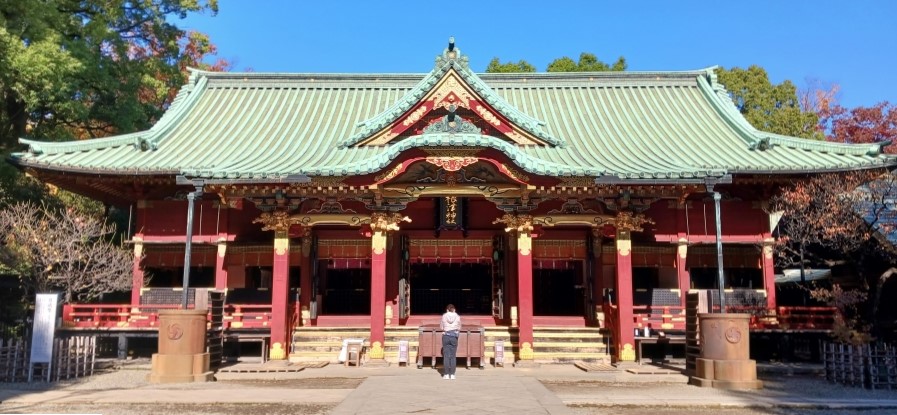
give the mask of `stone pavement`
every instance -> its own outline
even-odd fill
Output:
[[[872,392],[828,385],[817,379],[807,379],[808,387],[783,387],[787,380],[760,391],[723,391],[686,385],[688,379],[681,374],[649,375],[633,374],[621,371],[605,372],[585,372],[570,365],[546,365],[536,368],[513,368],[459,369],[457,380],[444,380],[434,369],[410,367],[358,367],[330,366],[288,373],[218,373],[219,382],[165,385],[137,382],[131,385],[121,382],[115,387],[90,387],[90,382],[40,391],[0,389],[0,399],[4,404],[129,403],[178,403],[193,404],[216,403],[315,403],[336,405],[331,414],[388,414],[411,413],[447,414],[470,413],[571,414],[575,412],[567,405],[581,405],[607,407],[715,407],[750,408],[767,407],[859,409],[897,409],[897,392],[887,391]],[[315,389],[315,379],[337,380],[349,378],[365,379],[354,389],[325,388]],[[273,380],[300,380],[306,379],[304,387],[290,387],[290,382],[277,383]],[[147,369],[133,375],[145,376]]]

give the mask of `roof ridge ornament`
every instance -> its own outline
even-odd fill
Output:
[[[453,104],[448,107],[448,114],[423,129],[423,134],[444,133],[452,134],[461,133],[481,134],[482,132],[475,124],[455,114],[456,108],[454,104]]]
[[[436,62],[435,67],[438,69],[448,65],[453,65],[460,68],[468,68],[469,60],[466,55],[462,55],[460,49],[455,47],[455,40],[453,36],[450,36],[448,45],[441,55],[436,57]]]

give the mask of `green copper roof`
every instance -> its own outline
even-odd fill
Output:
[[[807,140],[760,132],[743,120],[712,71],[502,74],[473,74],[461,60],[438,60],[430,74],[307,74],[195,72],[161,120],[151,130],[101,139],[56,143],[20,139],[30,150],[12,155],[14,163],[37,168],[117,174],[183,174],[194,177],[226,179],[274,179],[297,174],[316,176],[368,174],[384,168],[403,151],[414,147],[477,146],[494,148],[510,156],[526,173],[557,176],[585,175],[627,179],[659,180],[714,177],[743,173],[785,173],[869,168],[897,163],[894,158],[881,154],[882,144],[850,145]],[[508,119],[551,145],[516,145],[497,138],[475,134],[424,134],[381,146],[351,146],[401,116],[449,69],[453,67],[476,92]]]

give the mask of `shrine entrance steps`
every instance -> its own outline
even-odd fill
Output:
[[[598,328],[586,327],[534,327],[534,358],[537,363],[571,363],[576,361],[599,362],[611,362],[605,335]],[[292,346],[289,359],[296,362],[321,361],[337,363],[341,347],[344,339],[365,339],[365,346],[368,351],[370,347],[369,327],[297,327],[292,334]],[[503,342],[504,350],[503,365],[511,366],[519,352],[518,329],[500,326],[486,326],[485,331],[485,365],[494,365],[495,347],[497,341]],[[418,345],[418,328],[414,326],[394,326],[385,328],[385,339],[384,352],[386,361],[395,364],[399,362],[399,345],[401,341],[408,341],[409,351],[408,357],[409,365],[415,365]]]
[[[607,346],[609,339],[598,327],[556,327],[536,326],[533,333],[534,339],[534,360],[538,363],[571,363],[579,361],[594,362],[611,362],[610,350]]]

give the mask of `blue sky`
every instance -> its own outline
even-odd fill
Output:
[[[690,0],[643,1],[418,1],[414,2],[382,1],[220,0],[218,16],[198,15],[176,22],[180,27],[207,33],[219,48],[219,56],[235,61],[235,71],[250,68],[259,72],[358,72],[421,73],[431,70],[434,57],[443,50],[450,35],[455,37],[458,48],[470,58],[473,70],[483,71],[491,58],[500,57],[502,61],[526,59],[542,72],[549,61],[562,56],[577,58],[582,51],[593,52],[606,63],[624,55],[631,70],[687,70],[719,65],[725,67],[759,65],[766,69],[775,83],[790,79],[801,89],[812,80],[840,85],[839,101],[847,107],[872,105],[885,99],[897,104],[897,1],[805,0],[694,1]]]

